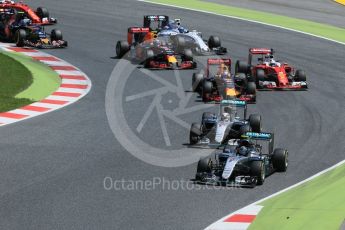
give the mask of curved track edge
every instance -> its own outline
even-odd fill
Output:
[[[76,102],[88,94],[91,89],[92,85],[91,81],[86,74],[76,67],[65,61],[52,55],[46,53],[32,48],[19,48],[10,44],[0,43],[0,49],[1,49],[7,52],[17,52],[25,55],[45,64],[58,74],[61,79],[61,83],[58,89],[50,95],[40,101],[6,112],[0,113],[0,126],[11,124],[28,119],[60,109]]]

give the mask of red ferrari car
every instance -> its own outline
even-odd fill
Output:
[[[236,73],[243,73],[247,74],[250,80],[255,82],[258,89],[265,89],[298,90],[304,90],[308,88],[306,80],[306,73],[302,70],[296,70],[287,63],[281,63],[274,59],[274,50],[267,48],[250,48],[249,53],[248,62],[237,61],[235,69]],[[253,57],[258,57],[257,59]]]
[[[6,0],[2,1],[0,1],[0,10],[5,10],[12,9],[23,14],[23,13],[31,20],[33,24],[48,25],[56,24],[57,22],[58,21],[54,18],[49,17],[49,12],[46,8],[42,7],[39,7],[35,10],[31,9],[30,6],[27,5],[22,2],[17,2]]]

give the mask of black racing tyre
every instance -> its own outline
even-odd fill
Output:
[[[190,131],[190,144],[192,145],[197,144],[202,133],[201,130],[201,125],[197,123],[192,123]]]
[[[27,35],[26,31],[22,29],[20,29],[16,31],[15,34],[15,42],[17,47],[23,47],[25,44],[25,42]]]
[[[296,70],[295,76],[295,80],[298,81],[306,81],[306,75],[305,71],[301,70]]]
[[[198,162],[197,169],[197,173],[210,173],[212,169],[212,165],[211,165],[212,163],[210,158],[201,158]]]
[[[51,32],[51,40],[54,41],[63,40],[63,36],[61,31],[57,29],[53,29]]]
[[[211,129],[215,126],[215,123],[206,123],[206,125],[204,121],[209,119],[213,119],[215,115],[214,113],[210,112],[204,112],[202,116],[202,125],[203,123],[202,129],[202,133],[205,134]]]
[[[288,152],[287,150],[278,148],[279,149],[275,149],[272,156],[272,161],[274,169],[279,172],[284,172],[287,170],[288,164]]]
[[[248,82],[246,90],[246,93],[251,95],[255,95],[256,93],[256,84],[253,82]]]
[[[210,112],[203,112],[202,119],[203,120],[207,119],[212,118],[214,117],[214,113]]]
[[[258,114],[251,114],[249,117],[249,123],[252,131],[255,132],[260,133],[262,128],[261,123],[261,116]]]
[[[257,69],[256,72],[256,80],[259,81],[265,81],[266,77],[266,75],[263,69]]]
[[[244,87],[248,84],[247,77],[244,73],[238,73],[234,76],[234,80],[236,84],[237,85],[243,87]]]
[[[204,82],[203,80],[203,94],[208,94],[212,93],[213,85],[211,81],[209,81],[205,80]]]
[[[184,61],[193,61],[193,53],[191,49],[184,49],[183,56]]]
[[[247,62],[237,60],[239,61],[236,62],[235,69],[235,74],[240,73],[248,74],[249,70],[249,68]]]
[[[264,183],[266,175],[265,174],[265,166],[263,161],[253,161],[251,164],[251,176],[255,176],[257,179],[257,185],[262,185]]]
[[[200,73],[194,73],[192,79],[192,88],[193,92],[200,92],[202,86],[203,78],[204,80],[204,75]]]
[[[144,67],[146,68],[150,68],[150,63],[154,58],[154,54],[153,50],[147,49],[144,52]]]
[[[221,47],[221,41],[219,37],[217,36],[210,36],[209,40],[208,41],[208,45],[210,49]]]
[[[183,53],[185,48],[186,48],[186,42],[184,38],[185,37],[179,36],[174,36],[172,40],[173,42],[174,47],[175,45],[175,49],[177,53]]]
[[[130,47],[127,41],[118,41],[116,45],[116,54],[118,58],[121,58],[129,51]]]
[[[38,7],[36,11],[37,17],[38,15],[41,19],[46,18],[50,19],[49,18],[49,10],[48,12],[47,8],[42,7]]]

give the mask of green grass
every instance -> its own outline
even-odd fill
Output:
[[[258,21],[264,23],[273,24],[277,26],[280,26],[291,29],[305,32],[335,40],[341,42],[345,42],[345,29],[335,27],[330,25],[318,23],[301,19],[297,19],[270,13],[262,12],[229,6],[214,3],[206,2],[199,0],[148,0],[151,2],[166,4],[193,9],[206,11],[229,16],[237,17],[245,19]],[[229,28],[231,28],[231,24],[229,24]]]
[[[0,54],[0,83],[1,81],[0,88],[0,112],[8,111],[12,109],[16,108],[32,103],[33,101],[29,99],[25,98],[16,98],[15,96],[22,91],[28,88],[33,82],[33,78],[31,72],[22,64],[16,61],[12,58],[1,53]]]
[[[249,229],[267,229],[267,225],[271,229],[279,229],[283,230],[288,229],[311,229],[315,230],[334,229],[339,229],[345,217],[345,166],[342,166],[330,171],[304,184],[261,203],[264,207],[259,214]]]
[[[56,91],[61,83],[61,79],[56,72],[46,65],[27,56],[19,53],[11,52],[2,52],[0,58],[0,74],[1,78],[0,91],[0,112],[4,112],[30,104],[36,101],[39,101],[45,98],[55,91]]]

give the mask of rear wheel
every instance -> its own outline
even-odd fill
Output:
[[[249,123],[253,132],[255,132],[260,133],[261,131],[261,116],[258,114],[251,114],[249,117]]]
[[[17,30],[15,34],[15,38],[16,46],[19,47],[23,47],[25,44],[25,40],[27,35],[25,30],[21,29]]]
[[[208,41],[208,45],[210,49],[221,47],[221,41],[219,37],[217,36],[210,36],[209,40]]]
[[[284,172],[287,170],[288,164],[288,151],[283,149],[275,149],[273,153],[272,158],[273,167],[279,172]]]
[[[256,177],[257,179],[257,185],[262,185],[264,183],[266,175],[265,174],[265,169],[264,162],[262,161],[253,161],[251,164],[251,175]]]
[[[36,11],[37,17],[38,15],[41,19],[45,18],[49,18],[49,10],[48,12],[47,8],[42,7],[38,7]]]
[[[194,73],[192,79],[192,88],[194,92],[199,92],[201,88],[202,84],[202,82],[204,78],[203,74],[198,73]]]
[[[202,133],[201,130],[201,125],[197,123],[192,123],[190,131],[190,144],[192,145],[197,144],[199,140]]]
[[[54,41],[63,40],[63,36],[61,31],[57,29],[53,29],[51,32],[51,40]]]
[[[116,45],[116,54],[118,58],[121,58],[129,51],[130,47],[127,41],[118,41]]]

